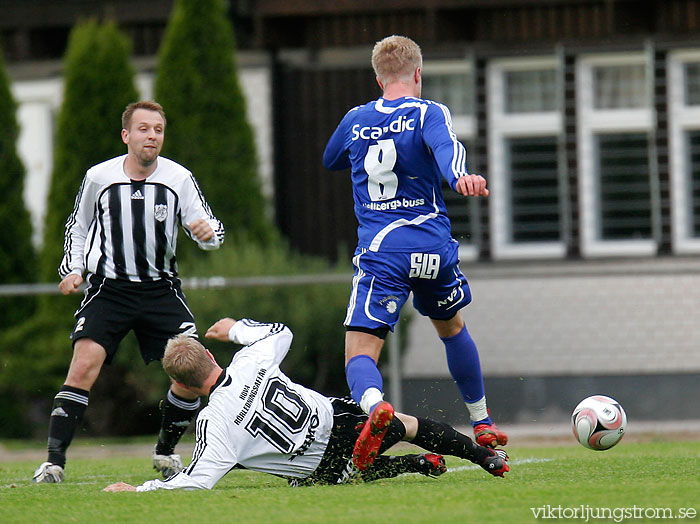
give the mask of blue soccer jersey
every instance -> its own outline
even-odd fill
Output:
[[[324,152],[323,161],[326,168],[333,170],[351,168],[355,212],[359,222],[358,235],[358,247],[378,252],[423,251],[440,248],[451,240],[451,228],[441,190],[441,178],[445,178],[453,190],[459,177],[467,174],[466,149],[458,140],[453,130],[450,112],[446,106],[433,101],[410,97],[405,97],[394,100],[379,99],[352,109],[344,117],[331,137]]]

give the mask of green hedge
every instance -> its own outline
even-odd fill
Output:
[[[121,125],[121,115],[127,105],[137,99],[133,70],[129,61],[130,43],[112,22],[100,25],[93,20],[77,24],[71,32],[64,60],[64,99],[59,113],[55,138],[54,162],[48,199],[41,266],[42,281],[53,282],[58,278],[57,270],[63,255],[64,226],[73,209],[76,195],[87,169],[96,164],[126,152],[126,147],[120,139]]]
[[[238,80],[233,31],[222,0],[176,0],[159,52],[154,91],[157,100],[163,105],[168,121],[163,154],[184,165],[194,173],[215,215],[224,223],[227,233],[244,232],[255,242],[263,243],[271,239],[272,227],[265,213],[266,204],[262,195],[257,170],[256,148],[251,127],[247,119],[245,100]],[[178,252],[180,261],[199,250],[185,244]]]
[[[126,148],[120,139],[121,115],[127,104],[137,99],[133,71],[129,62],[130,44],[114,23],[98,24],[95,20],[78,23],[71,32],[64,60],[64,93],[55,134],[54,162],[47,205],[43,246],[38,270],[41,281],[58,283],[57,269],[63,255],[64,225],[73,208],[76,195],[86,171],[90,166],[125,152]],[[39,426],[45,435],[51,399],[63,382],[72,354],[71,343],[68,337],[74,323],[73,314],[82,297],[74,295],[69,297],[44,296],[40,299],[37,312],[22,323],[0,334],[0,436],[24,436],[34,433]],[[27,269],[31,267],[31,257],[26,258]]]
[[[265,322],[283,322],[294,331],[294,342],[282,368],[294,380],[327,394],[340,395],[348,393],[344,375],[344,329],[342,322],[345,317],[351,277],[351,268],[335,269],[348,276],[341,284],[290,285],[238,288],[215,290],[194,290],[186,292],[191,307],[196,316],[198,329],[202,335],[208,326],[222,317],[242,318],[246,317]],[[329,264],[321,259],[294,254],[282,240],[268,247],[262,247],[252,243],[226,244],[219,253],[207,258],[207,274],[224,275],[232,277],[270,275],[289,275],[326,273],[332,270]],[[205,340],[221,364],[226,366],[232,357],[231,345]]]
[[[348,393],[344,375],[344,319],[350,284],[350,268],[335,269],[349,276],[342,284],[324,284],[222,289],[185,290],[201,337],[212,323],[225,316],[287,323],[295,335],[292,349],[282,367],[293,379],[327,394],[342,395]],[[53,297],[42,313],[24,324],[0,335],[0,345],[3,349],[3,371],[0,375],[0,391],[12,392],[12,398],[0,400],[0,437],[45,436],[51,400],[64,380],[72,353],[69,335],[73,322],[72,312],[78,307],[81,297],[74,295],[66,297]],[[83,434],[104,435],[156,434],[159,425],[158,404],[170,383],[158,362],[144,366],[134,335],[129,335],[122,343],[113,364],[104,367],[90,395],[90,404],[82,429]],[[180,267],[183,277],[202,276],[243,277],[265,275],[291,275],[324,273],[335,270],[324,260],[294,254],[283,241],[278,240],[265,247],[243,240],[229,239],[220,250],[208,253],[204,258],[194,258]],[[228,365],[236,348],[232,345],[201,338],[223,367]]]
[[[36,280],[37,257],[31,242],[32,236],[32,227],[29,213],[25,205],[24,197],[25,169],[18,154],[16,147],[19,131],[16,115],[17,107],[11,92],[9,78],[6,72],[1,49],[0,50],[0,222],[3,226],[0,237],[0,283],[5,284],[32,282]],[[36,301],[30,297],[0,297],[0,332],[32,315]]]

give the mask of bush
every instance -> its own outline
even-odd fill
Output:
[[[41,276],[44,282],[54,282],[57,277],[57,270],[63,255],[63,244],[65,223],[73,209],[76,194],[87,169],[96,164],[126,152],[125,147],[120,138],[122,112],[129,103],[136,101],[138,96],[134,84],[134,74],[129,62],[130,46],[128,39],[111,22],[101,25],[94,21],[88,21],[75,26],[71,33],[64,61],[64,99],[59,113],[55,141],[54,162],[48,199],[41,265]]]
[[[0,234],[0,283],[4,284],[32,282],[36,281],[36,254],[31,243],[32,227],[29,213],[26,208],[23,194],[25,177],[25,169],[19,157],[16,146],[19,131],[16,116],[17,107],[10,90],[10,84],[0,50],[0,224],[4,225]],[[36,301],[31,297],[0,297],[0,332],[25,319],[33,313]]]
[[[189,304],[196,317],[198,329],[202,335],[211,324],[223,317],[241,318],[246,317],[265,322],[281,322],[287,324],[294,333],[292,348],[281,367],[294,380],[326,394],[339,395],[348,393],[344,375],[344,328],[342,323],[345,316],[350,283],[350,267],[337,270],[349,275],[341,284],[277,285],[220,289],[186,290]],[[327,273],[332,270],[328,262],[318,258],[295,254],[282,239],[265,247],[237,239],[224,245],[220,251],[198,263],[198,274],[218,275],[230,277],[291,275]],[[232,345],[205,340],[222,366],[228,365],[233,355]]]
[[[128,103],[137,100],[133,71],[129,63],[129,43],[112,22],[101,25],[94,21],[77,24],[71,33],[64,62],[64,97],[57,124],[53,169],[48,200],[44,239],[39,271],[42,281],[57,282],[57,269],[63,255],[64,225],[73,208],[75,196],[87,169],[93,165],[125,152],[125,145],[120,141],[121,114]],[[1,358],[0,395],[13,395],[18,406],[22,406],[24,418],[7,423],[0,423],[0,436],[23,436],[48,422],[50,400],[63,382],[72,352],[69,336],[74,321],[71,314],[80,303],[81,297],[75,295],[70,297],[45,296],[40,299],[37,313],[18,326],[0,335]],[[0,421],[9,414],[0,404]]]
[[[72,353],[69,336],[73,323],[73,317],[68,313],[78,306],[81,297],[72,296],[60,301],[53,297],[49,300],[42,301],[41,311],[26,321],[0,334],[2,370],[0,374],[0,388],[2,392],[0,404],[0,437],[25,437],[35,433],[37,427],[43,427],[44,434],[52,399],[63,382]],[[55,309],[49,309],[48,304],[55,304]]]
[[[350,268],[342,268],[347,277],[342,284],[287,285],[222,289],[185,289],[202,340],[213,352],[222,366],[228,365],[235,349],[232,345],[204,339],[203,335],[209,325],[226,316],[237,318],[248,317],[261,321],[286,323],[296,335],[291,350],[282,367],[296,381],[330,395],[347,394],[344,372],[344,320],[350,281]],[[4,348],[12,348],[0,374],[0,388],[13,392],[15,404],[23,406],[20,414],[3,412],[0,404],[0,436],[44,436],[51,399],[63,381],[71,356],[69,336],[73,320],[67,312],[76,309],[81,298],[74,295],[69,297],[52,297],[42,314],[2,335],[0,345]],[[144,367],[134,335],[129,335],[122,343],[112,364],[104,367],[90,395],[90,405],[85,416],[81,432],[93,435],[155,434],[159,426],[158,402],[165,394],[169,381],[158,361]],[[186,274],[202,276],[246,277],[265,275],[292,275],[326,273],[332,269],[325,260],[294,254],[281,239],[262,247],[242,239],[229,238],[223,247],[203,258],[187,261]]]
[[[256,150],[252,130],[246,118],[245,102],[237,76],[233,31],[222,0],[176,0],[159,53],[155,87],[156,98],[164,107],[168,121],[163,154],[181,163],[194,173],[214,213],[224,224],[228,235],[237,231],[247,234],[250,240],[264,243],[271,238],[272,228],[265,214],[265,202],[261,192],[257,169]],[[178,248],[179,259],[183,261],[198,250],[189,244]]]

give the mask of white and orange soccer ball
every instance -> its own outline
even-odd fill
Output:
[[[572,414],[572,427],[574,435],[580,444],[587,448],[599,451],[606,450],[616,445],[622,438],[626,430],[627,420],[625,411],[617,401],[609,397],[601,395],[595,395],[586,398],[577,405]]]

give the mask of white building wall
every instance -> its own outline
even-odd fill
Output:
[[[24,189],[24,198],[31,217],[33,229],[32,242],[38,247],[43,235],[43,223],[53,161],[54,120],[62,99],[62,81],[58,79],[43,79],[38,81],[19,81],[12,84],[12,93],[18,105],[17,118],[20,129],[17,147],[20,157],[25,165],[26,173]]]
[[[700,281],[700,260],[590,263],[577,264],[573,272],[568,264],[540,268],[533,276],[514,270],[505,275],[484,267],[470,274],[470,267],[462,268],[472,288],[473,302],[461,313],[478,347],[484,375],[495,377],[635,375],[666,373],[696,373],[700,371]],[[404,378],[449,378],[444,349],[429,321],[412,310],[407,351],[403,358]]]

